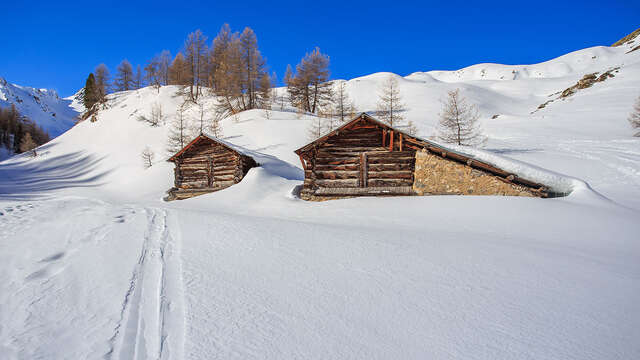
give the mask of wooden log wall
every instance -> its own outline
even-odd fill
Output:
[[[176,176],[175,186],[180,189],[224,188],[239,182],[250,168],[256,165],[252,158],[240,154],[216,142],[203,140],[195,144],[177,159],[175,168]]]
[[[402,145],[401,134],[390,131],[384,131],[379,127],[368,125],[362,125],[341,131],[341,133],[331,137],[321,144],[305,158],[305,176],[304,189],[308,191],[323,188],[363,188],[412,186],[415,163],[415,150],[405,147],[400,151]]]

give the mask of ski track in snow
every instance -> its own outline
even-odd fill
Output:
[[[114,330],[114,334],[110,340],[110,350],[103,358],[108,359],[143,359],[147,358],[162,359],[175,358],[171,351],[181,354],[183,349],[172,349],[170,343],[180,347],[183,341],[184,334],[179,331],[170,333],[167,324],[172,316],[178,316],[177,322],[183,320],[180,313],[181,299],[177,299],[175,313],[173,313],[173,299],[167,288],[170,282],[180,281],[181,275],[170,271],[180,270],[179,264],[175,264],[173,269],[166,263],[179,261],[179,255],[173,251],[180,248],[174,244],[167,223],[168,216],[166,210],[146,209],[148,213],[148,226],[138,260],[132,272],[129,288],[124,296],[120,318]],[[169,341],[171,337],[176,337],[173,342]],[[175,283],[171,286],[182,286]]]

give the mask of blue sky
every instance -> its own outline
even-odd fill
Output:
[[[482,62],[513,64],[537,63],[586,47],[610,44],[640,26],[640,1],[494,1],[474,2],[457,0],[424,2],[384,1],[205,1],[101,2],[65,2],[13,1],[2,5],[2,44],[0,48],[0,76],[20,85],[53,88],[66,97],[84,85],[84,80],[97,64],[104,62],[112,72],[123,58],[142,65],[151,57],[165,48],[176,54],[189,32],[199,28],[212,40],[223,23],[228,22],[234,30],[241,30],[246,26],[252,27],[258,36],[259,46],[270,67],[281,79],[287,64],[295,65],[304,54],[317,46],[331,57],[332,78],[351,78],[381,71],[389,71],[404,75],[417,71],[451,70]]]

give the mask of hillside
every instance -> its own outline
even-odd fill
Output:
[[[55,90],[47,89],[38,89],[30,87],[16,85],[8,82],[4,78],[0,78],[0,106],[6,107],[12,104],[16,106],[21,115],[26,116],[48,132],[52,138],[56,137],[63,133],[72,127],[75,122],[75,118],[82,109],[72,105],[73,97],[64,99],[59,97]]]
[[[405,116],[416,123],[421,137],[434,137],[441,101],[449,90],[461,88],[463,95],[479,105],[488,142],[479,153],[499,161],[551,172],[576,185],[568,197],[550,199],[471,196],[364,198],[305,203],[293,194],[304,177],[294,150],[308,142],[307,129],[315,118],[275,105],[271,113],[255,109],[222,120],[223,139],[260,155],[263,167],[251,169],[242,182],[222,191],[168,204],[161,199],[174,180],[166,149],[168,133],[182,99],[178,87],[149,88],[112,94],[94,122],[84,121],[40,148],[37,159],[19,155],[0,163],[0,273],[0,351],[8,359],[31,358],[181,359],[186,358],[258,359],[305,358],[494,359],[498,358],[627,359],[640,357],[640,314],[634,310],[640,298],[640,244],[637,239],[637,222],[640,206],[640,142],[632,137],[626,118],[639,91],[640,55],[631,42],[617,47],[591,47],[536,65],[479,64],[461,70],[420,72],[404,77],[382,72],[345,82],[359,111],[374,111],[378,88],[387,76],[397,76],[407,109]],[[586,75],[613,70],[613,76],[564,98],[559,96]],[[159,103],[166,118],[156,128],[138,119]],[[145,170],[139,153],[148,145],[156,155],[153,167]],[[186,111],[192,134],[199,131],[197,107]]]

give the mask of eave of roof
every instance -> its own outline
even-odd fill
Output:
[[[448,157],[454,160],[465,163],[470,166],[481,169],[512,182],[532,188],[546,189],[546,186],[535,182],[520,178],[516,174],[512,174],[491,164],[467,154],[451,149],[434,142],[411,135],[403,131],[392,127],[363,112],[347,123],[306,145],[294,151],[302,157],[302,154],[314,149],[317,144],[328,140],[331,136],[338,135],[341,131],[363,118],[372,122],[388,130],[402,134],[406,138],[412,139],[414,143],[435,154],[444,158]]]
[[[178,152],[169,158],[167,161],[172,162],[200,140],[205,139],[215,142],[229,149],[242,155],[252,157],[247,154],[245,150],[237,147],[230,143],[207,134],[201,133],[188,144]]]

